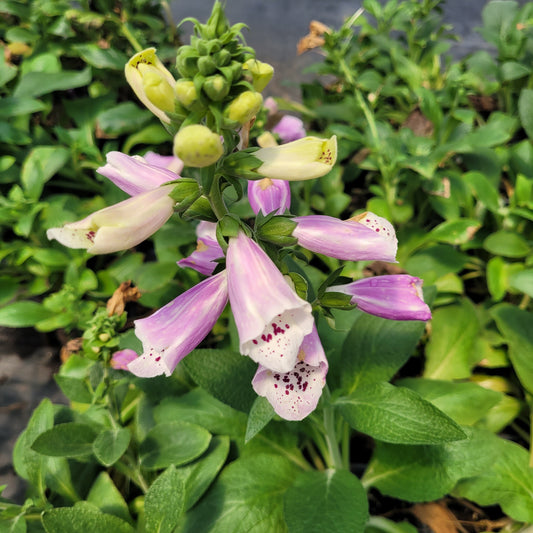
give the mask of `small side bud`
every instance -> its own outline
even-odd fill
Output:
[[[198,72],[198,68],[197,63],[199,57],[198,53],[193,46],[189,45],[184,45],[179,48],[177,53],[176,62],[176,67],[180,75],[185,78],[192,78]]]
[[[242,68],[250,74],[253,87],[256,91],[261,92],[263,91],[273,77],[274,69],[270,64],[259,61],[255,59],[249,59],[244,63]]]
[[[274,216],[268,219],[255,231],[259,239],[281,246],[291,246],[297,244],[297,239],[291,235],[297,225],[296,223],[289,218],[284,216]]]
[[[217,68],[217,66],[214,60],[211,56],[202,56],[197,60],[198,71],[204,76],[208,76],[214,74]]]
[[[176,98],[185,108],[189,109],[196,101],[198,97],[193,81],[191,80],[180,79],[176,82],[175,89]]]
[[[220,75],[215,75],[207,78],[202,86],[203,90],[210,100],[217,102],[223,100],[228,94],[231,87],[230,85],[224,77]]]
[[[222,155],[224,151],[221,139],[219,135],[211,131],[208,127],[198,124],[192,124],[181,129],[174,138],[174,154],[182,160],[186,166],[197,167],[205,167],[215,163]]]
[[[263,100],[261,93],[250,91],[245,91],[236,97],[226,108],[224,112],[225,117],[232,121],[236,122],[242,125],[250,121],[260,111]]]

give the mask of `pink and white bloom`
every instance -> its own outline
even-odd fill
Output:
[[[283,373],[273,371],[260,365],[252,381],[252,385],[256,393],[261,396],[266,397],[278,415],[287,420],[296,421],[302,420],[316,408],[326,381],[326,376],[328,369],[328,363],[315,326],[313,326],[312,332],[306,336],[301,344],[296,364],[290,371]]]
[[[276,266],[258,244],[241,232],[238,236],[230,239],[226,257],[229,297],[239,336],[241,354],[247,355],[254,361],[271,370],[284,373],[293,369],[297,361],[299,349],[305,336],[311,332],[314,322],[309,303],[297,296]]]
[[[184,163],[176,156],[167,156],[161,155],[151,151],[145,153],[143,157],[146,162],[150,165],[160,168],[166,169],[176,174],[180,174],[184,167]]]
[[[107,164],[97,169],[98,173],[106,177],[126,193],[132,196],[154,189],[165,183],[178,179],[179,175],[172,171],[157,165],[148,163],[147,160],[140,156],[130,156],[117,151],[112,151],[107,154],[106,158]]]
[[[255,214],[257,214],[261,211],[265,216],[274,211],[278,214],[282,214],[290,208],[291,194],[289,181],[265,178],[264,179],[255,181],[250,180],[248,183],[248,196],[249,202]]]
[[[282,142],[286,143],[298,140],[306,136],[306,131],[302,120],[297,117],[289,115],[284,115],[278,123],[272,128],[272,132],[278,134]]]
[[[89,253],[96,254],[110,253],[130,248],[145,240],[159,229],[170,217],[173,213],[175,202],[169,195],[173,191],[174,185],[164,185],[132,197],[117,204],[100,210],[79,221],[67,224],[60,228],[51,228],[47,230],[47,236],[50,240],[55,239],[65,246],[72,248],[85,248]]]
[[[178,363],[204,339],[212,328],[226,306],[228,295],[226,270],[217,275],[207,278],[146,318],[135,321],[135,334],[143,342],[143,353],[136,359],[128,364],[128,370],[139,377],[152,377],[163,374],[170,376]]]
[[[358,308],[367,313],[388,319],[397,320],[420,320],[425,321],[431,319],[431,311],[423,299],[422,286],[422,279],[408,275],[384,275],[374,277],[364,278],[345,285],[331,286],[327,291],[340,292],[352,296],[350,304],[356,304]]]
[[[111,367],[118,370],[128,370],[127,365],[138,357],[138,354],[134,350],[130,349],[125,349],[113,353],[110,363]]]
[[[216,260],[224,257],[223,251],[216,238],[216,223],[201,221],[196,228],[197,240],[197,248],[191,255],[176,262],[180,267],[184,268],[188,267],[193,269],[204,275],[211,276],[218,264]]]
[[[378,260],[390,262],[396,262],[396,256],[398,244],[394,228],[387,220],[367,211],[366,213],[345,221],[322,215],[315,215],[296,217],[291,219],[298,224],[291,235],[298,240],[298,244],[311,251],[339,259],[355,261],[366,260]]]

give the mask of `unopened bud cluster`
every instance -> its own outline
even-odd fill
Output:
[[[224,151],[221,137],[225,130],[237,130],[254,118],[261,109],[263,100],[261,93],[272,77],[274,68],[255,59],[255,51],[244,45],[241,33],[244,24],[229,25],[220,2],[216,2],[209,20],[203,25],[195,19],[185,19],[194,23],[194,34],[189,45],[180,46],[176,59],[176,70],[179,76],[176,81],[155,54],[155,49],[147,49],[135,55],[126,66],[126,76],[140,99],[150,110],[156,114],[173,134],[177,133],[174,143],[175,154],[188,166],[203,167],[213,164],[221,157]],[[193,123],[196,127],[191,129]]]

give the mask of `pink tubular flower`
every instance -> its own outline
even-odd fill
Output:
[[[291,219],[298,224],[292,234],[301,246],[315,252],[339,259],[356,261],[365,260],[378,260],[396,263],[397,241],[394,228],[387,220],[372,213],[367,212],[362,215],[343,221],[328,216],[316,215],[297,217]]]
[[[260,365],[252,381],[252,386],[258,395],[266,397],[278,415],[287,420],[296,421],[302,420],[316,408],[323,389],[328,368],[328,364],[315,326],[313,326],[312,332],[305,337],[300,347],[297,361],[292,370],[284,373],[272,371]]]
[[[249,202],[255,214],[258,214],[260,210],[265,216],[274,211],[278,214],[282,214],[290,208],[291,195],[289,182],[284,180],[265,178],[261,180],[248,182],[248,196]]]
[[[278,134],[282,142],[285,143],[297,140],[306,136],[306,132],[302,120],[297,117],[289,115],[284,115],[278,123],[272,128],[272,132]]]
[[[293,369],[297,360],[299,349],[305,336],[311,332],[314,323],[310,304],[296,295],[279,270],[260,246],[241,232],[238,236],[230,239],[226,259],[229,297],[239,336],[241,354],[250,356],[252,360],[271,370],[279,372],[287,372]]]
[[[169,196],[175,185],[164,185],[139,194],[112,206],[100,210],[79,221],[67,224],[60,228],[51,228],[47,230],[47,236],[50,240],[55,239],[65,246],[72,248],[85,248],[89,253],[96,254],[110,253],[130,248],[145,240],[154,233],[169,219],[173,212],[175,201]]]
[[[130,349],[125,349],[116,352],[113,354],[110,362],[110,366],[115,369],[120,370],[128,370],[127,365],[132,361],[136,359],[138,355],[134,350]]]
[[[145,159],[140,156],[129,156],[120,152],[112,151],[106,155],[107,164],[97,169],[97,172],[106,177],[126,193],[132,196],[154,189],[165,183],[178,179],[179,177],[175,172],[154,164],[149,164]]]
[[[135,321],[135,334],[143,342],[143,354],[129,364],[127,369],[138,377],[152,377],[162,374],[170,376],[177,364],[201,342],[210,331],[222,312],[227,302],[227,281],[226,270],[216,275],[208,278],[179,296],[147,318]]]
[[[206,276],[211,276],[217,265],[216,260],[224,257],[223,251],[216,238],[216,224],[202,220],[196,228],[196,233],[198,237],[196,250],[189,256],[176,262],[180,267],[184,268],[188,267],[193,269]]]
[[[388,319],[397,320],[418,320],[425,321],[431,319],[431,311],[423,299],[422,288],[422,282],[419,278],[407,275],[384,275],[361,279],[348,284],[329,287],[328,291],[340,292],[352,296],[351,303],[356,305],[364,312]]]
[[[177,156],[163,156],[151,151],[145,153],[143,157],[146,162],[150,165],[160,168],[168,170],[175,173],[179,175],[182,170],[183,170],[184,164]]]

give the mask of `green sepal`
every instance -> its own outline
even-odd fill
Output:
[[[292,236],[292,233],[298,224],[286,216],[280,215],[278,216],[266,217],[264,222],[259,225],[256,229],[256,234],[259,239],[268,242],[281,246],[292,246],[298,243],[296,238]]]
[[[181,178],[176,180],[174,189],[172,191],[169,196],[176,201],[177,204],[179,204],[191,196],[199,193],[199,186],[195,179],[189,178]]]
[[[209,200],[206,196],[202,195],[194,201],[190,207],[183,213],[182,217],[189,219],[198,219],[212,222],[216,222],[217,218],[212,209]]]
[[[326,292],[320,297],[319,302],[322,307],[330,308],[334,308],[344,310],[349,310],[354,309],[356,305],[351,304],[351,296],[343,293],[337,292]]]
[[[221,173],[239,178],[252,179],[262,179],[263,177],[255,171],[264,163],[252,153],[259,148],[253,148],[232,153],[225,158],[221,168]]]

